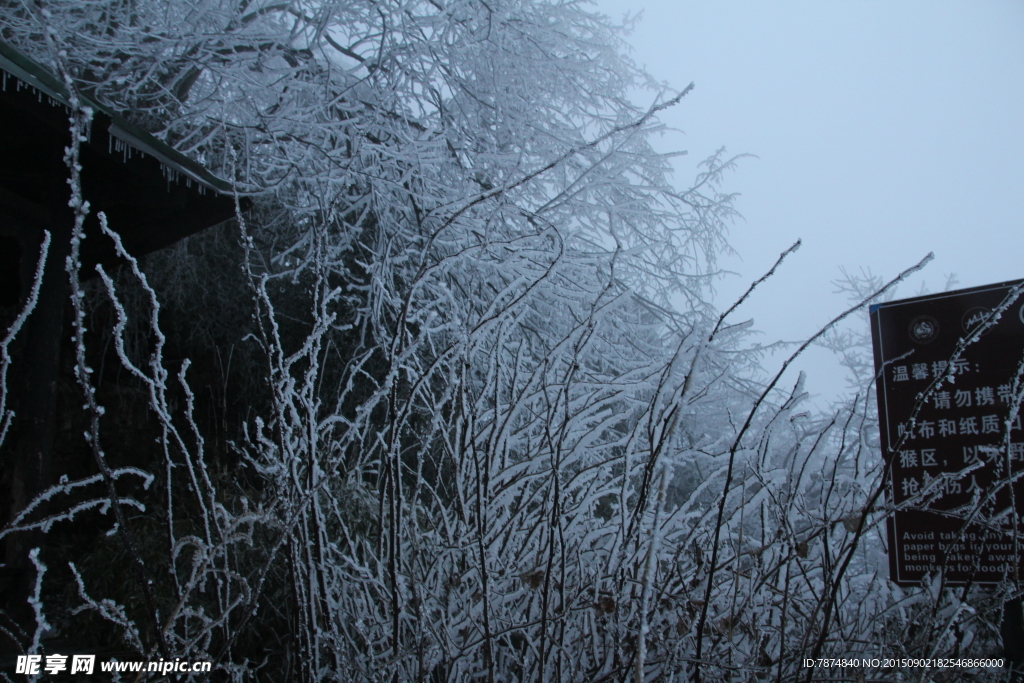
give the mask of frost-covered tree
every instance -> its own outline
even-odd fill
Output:
[[[880,511],[865,506],[880,475],[864,395],[826,417],[800,411],[803,390],[763,371],[746,327],[713,310],[708,296],[734,200],[718,188],[733,161],[717,153],[685,190],[670,183],[670,159],[650,148],[658,113],[686,96],[659,89],[624,56],[620,33],[581,2],[525,0],[406,1],[82,0],[67,3],[5,2],[0,35],[67,78],[71,88],[119,111],[228,179],[256,204],[204,270],[196,254],[218,243],[208,235],[157,259],[101,276],[75,310],[110,322],[75,332],[76,364],[95,458],[117,441],[117,409],[103,403],[101,357],[146,398],[156,441],[134,469],[109,469],[46,493],[54,519],[17,518],[0,533],[84,524],[87,515],[116,508],[121,544],[105,541],[79,561],[67,546],[42,548],[36,623],[8,636],[26,650],[46,648],[43,624],[101,624],[139,657],[208,659],[235,680],[794,680],[807,676],[800,659],[812,652],[857,653],[885,645],[889,623],[874,620],[895,602],[876,582],[880,549],[862,539],[879,531]],[[207,358],[175,359],[169,348],[216,354],[224,386],[194,388],[190,367],[214,366]],[[124,557],[143,569],[144,585],[110,585],[94,567]],[[189,272],[222,283],[215,314],[204,319]],[[245,374],[245,409],[233,414],[224,406]],[[65,570],[75,590],[65,595],[45,581]],[[627,95],[645,87],[653,104],[639,108]],[[232,374],[225,339],[245,358]],[[154,484],[146,491],[126,483],[135,476]],[[83,494],[104,481],[112,493]]]

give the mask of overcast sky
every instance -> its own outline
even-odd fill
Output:
[[[805,337],[843,308],[845,300],[830,293],[842,267],[892,276],[934,250],[936,258],[917,282],[902,290],[907,297],[916,293],[922,278],[932,290],[942,289],[947,273],[957,273],[961,288],[1024,277],[1024,1],[857,1],[598,0],[598,10],[616,19],[644,10],[630,38],[634,59],[678,91],[693,80],[697,89],[661,119],[684,133],[664,137],[658,144],[690,153],[677,166],[679,184],[695,174],[695,164],[723,145],[731,153],[753,153],[728,180],[727,188],[742,193],[737,205],[745,219],[731,230],[730,241],[741,256],[725,265],[740,274],[720,286],[722,308],[799,236],[805,243],[782,274],[737,314],[737,319],[752,317],[767,341]],[[821,353],[809,364],[811,392],[829,394],[840,377]]]

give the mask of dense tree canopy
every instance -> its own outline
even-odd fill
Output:
[[[44,635],[55,632],[100,650],[118,641],[134,657],[208,659],[224,680],[798,680],[808,676],[802,657],[919,655],[937,644],[965,653],[992,649],[990,596],[925,592],[908,600],[883,584],[879,455],[868,394],[872,373],[858,378],[859,396],[827,415],[804,411],[802,382],[782,390],[744,326],[713,309],[709,296],[734,204],[719,184],[733,160],[716,154],[687,189],[672,184],[670,158],[651,149],[659,112],[687,95],[658,87],[624,55],[622,33],[582,1],[532,0],[80,0],[58,3],[2,2],[0,36],[68,80],[70,88],[112,108],[226,179],[256,204],[235,222],[84,284],[74,342],[79,394],[95,395],[62,438],[93,457],[48,494],[51,506],[12,520],[3,536],[44,527],[53,539],[38,555],[37,624],[0,626],[23,651],[51,652]],[[141,566],[145,581],[113,581],[104,571],[117,561]],[[114,523],[110,507],[126,512],[122,536],[103,535]]]

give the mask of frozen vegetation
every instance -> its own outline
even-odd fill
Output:
[[[656,85],[625,56],[622,33],[583,2],[552,0],[86,0],[0,3],[1,37],[68,80],[73,90],[114,109],[227,180],[255,205],[233,222],[127,266],[87,278],[72,261],[75,381],[58,441],[78,457],[40,503],[0,529],[3,538],[43,530],[31,625],[0,617],[0,634],[27,652],[45,653],[54,636],[123,657],[213,660],[215,681],[810,681],[830,672],[803,667],[805,657],[986,657],[999,654],[1000,589],[925,587],[901,590],[889,584],[873,373],[861,305],[887,288],[884,283],[850,279],[852,327],[826,327],[817,339],[838,350],[852,372],[849,398],[825,413],[804,404],[803,384],[758,343],[747,323],[709,304],[735,198],[721,188],[735,160],[717,153],[688,186],[672,184],[669,158],[651,150],[660,110],[686,104],[685,94]],[[924,680],[925,670],[860,667],[828,680]],[[997,680],[1001,671],[930,671],[928,680]],[[19,311],[5,313],[4,373],[18,340]],[[69,176],[79,225],[89,212],[70,150]],[[11,404],[1,402],[0,438],[6,438]]]

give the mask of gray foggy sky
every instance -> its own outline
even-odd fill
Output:
[[[742,193],[736,206],[745,218],[731,229],[730,241],[741,256],[722,264],[739,275],[720,284],[720,307],[724,307],[800,236],[805,242],[783,271],[737,313],[737,320],[752,317],[766,340],[803,338],[840,311],[846,300],[831,293],[843,267],[891,277],[933,250],[936,261],[900,293],[910,297],[924,280],[932,290],[942,289],[947,273],[957,273],[960,288],[1024,277],[1024,2],[914,0],[901,2],[864,1],[831,2],[703,0],[598,0],[597,8],[614,19],[644,11],[628,41],[634,46],[633,58],[655,77],[678,90],[693,80],[697,88],[661,120],[682,132],[658,141],[664,150],[685,148],[690,154],[677,163],[679,184],[694,176],[696,163],[724,145],[730,153],[753,153],[760,158],[743,160],[725,187]],[[810,391],[829,395],[842,376],[823,351],[808,361]]]

